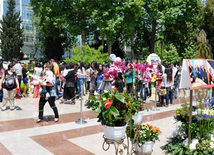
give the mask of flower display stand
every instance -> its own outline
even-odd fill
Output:
[[[120,155],[124,154],[124,150],[127,150],[127,155],[129,155],[129,144],[125,145],[127,144],[124,143],[125,137],[121,139],[109,139],[107,138],[103,135],[104,140],[103,145],[103,147],[102,145],[104,151],[107,151],[110,147],[111,144],[113,144],[115,149],[115,155],[121,154]],[[122,146],[122,148],[119,147]]]

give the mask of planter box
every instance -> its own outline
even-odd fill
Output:
[[[147,142],[140,147],[139,147],[137,143],[134,144],[134,147],[135,151],[143,154],[151,153],[153,150],[154,142],[150,141],[148,142]]]

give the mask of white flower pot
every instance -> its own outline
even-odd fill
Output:
[[[139,111],[137,115],[138,116],[132,116],[132,118],[134,121],[134,125],[137,124],[141,123],[143,116],[144,111]]]
[[[153,150],[154,142],[150,141],[148,142],[147,142],[140,147],[139,147],[137,143],[134,144],[134,148],[136,152],[143,153],[144,154],[151,153]]]
[[[126,129],[127,125],[124,126],[114,127],[103,125],[104,135],[106,138],[111,139],[121,139],[125,137]]]

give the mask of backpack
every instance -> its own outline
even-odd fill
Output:
[[[8,89],[12,89],[16,88],[16,75],[14,73],[11,75],[7,72],[9,71],[5,71],[5,82],[4,80],[5,88]]]

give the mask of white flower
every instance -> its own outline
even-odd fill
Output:
[[[108,91],[106,90],[104,90],[104,93],[108,93]]]
[[[188,144],[188,138],[184,140],[183,143],[186,147]]]
[[[214,148],[214,142],[210,142],[210,147],[213,148]]]
[[[192,150],[196,149],[196,144],[192,143],[189,145],[190,150],[191,149]]]
[[[201,114],[202,112],[201,108],[200,110],[199,108],[197,111],[197,114]]]
[[[103,98],[103,101],[108,100],[105,98]]]
[[[198,144],[199,142],[199,140],[194,138],[193,140],[192,138],[192,143],[194,144]]]

